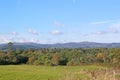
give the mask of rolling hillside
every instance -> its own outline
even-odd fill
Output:
[[[13,49],[17,49],[18,48],[22,49],[37,48],[113,48],[120,47],[120,43],[103,43],[89,42],[71,42],[67,43],[63,43],[49,44],[44,44],[30,43],[13,43]],[[7,49],[7,44],[0,44],[0,49],[5,50]]]

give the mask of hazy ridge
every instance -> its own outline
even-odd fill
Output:
[[[13,48],[15,49],[20,48],[18,49],[23,49],[36,48],[36,49],[39,48],[119,48],[120,47],[120,43],[104,43],[90,42],[70,42],[68,43],[63,43],[49,44],[45,44],[31,43],[13,43]],[[6,50],[7,48],[7,44],[0,44],[0,49]]]

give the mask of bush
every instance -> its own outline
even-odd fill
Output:
[[[53,66],[52,62],[50,60],[46,60],[48,61],[45,61],[45,65],[49,66]]]

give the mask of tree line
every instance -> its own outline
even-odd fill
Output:
[[[12,49],[13,43],[9,42],[8,45],[8,49],[6,51],[0,50],[0,63],[1,65],[18,64],[23,64],[40,65],[48,65],[52,66],[63,65],[73,66],[76,65],[93,64],[107,64],[116,65],[120,65],[120,48],[71,48],[73,49],[65,48],[48,48],[32,49],[25,50],[17,49],[14,50]]]

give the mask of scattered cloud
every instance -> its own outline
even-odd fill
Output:
[[[109,32],[105,31],[99,31],[93,34],[97,35],[101,35],[106,34]]]
[[[68,41],[64,40],[60,40],[60,43],[66,43]]]
[[[23,43],[27,42],[25,38],[23,37],[15,37],[16,41],[15,42]]]
[[[95,25],[106,24],[112,22],[112,20],[107,20],[109,21],[102,21],[96,22],[92,22],[89,24]]]
[[[106,38],[110,36],[115,37],[115,36],[119,36],[120,32],[120,23],[119,21],[113,22],[110,23],[111,22],[109,21],[102,21],[104,22],[100,22],[92,23],[93,24],[105,24],[100,26],[103,26],[101,27],[106,26],[105,28],[100,28],[100,29],[98,28],[91,31],[87,31],[89,32],[85,31],[81,32],[81,34],[76,31],[73,30],[69,32],[67,30],[67,33],[66,31],[64,35],[63,31],[65,31],[60,29],[50,31],[42,32],[45,33],[41,36],[39,37],[43,37],[43,36],[45,37],[41,39],[39,38],[37,37],[39,36],[32,36],[32,39],[30,36],[32,35],[30,35],[26,37],[26,35],[22,36],[24,35],[20,35],[22,34],[17,32],[18,31],[8,32],[1,32],[0,35],[0,43],[16,42],[24,43],[26,42],[41,43],[54,43],[61,42],[59,43],[70,42],[72,40],[72,41],[76,41],[79,38],[77,37],[79,33],[79,37],[81,37],[85,36],[86,37],[82,40],[85,41],[83,40],[87,40],[91,39],[92,41],[93,38],[95,39],[99,38],[100,40],[100,38],[104,40],[106,40],[103,38]],[[28,29],[28,32],[33,35],[38,35],[40,34],[36,31],[31,29]],[[54,22],[54,25],[60,27],[64,27],[64,25],[58,22]],[[61,36],[50,36],[48,37],[48,34],[57,35],[63,35]],[[109,23],[109,24],[106,25],[105,23]],[[54,37],[58,37],[59,38],[54,38]],[[47,38],[50,38],[50,39],[47,40]],[[83,34],[86,33],[88,34]],[[73,40],[72,38],[73,36]],[[90,37],[94,37],[92,38]],[[101,29],[103,30],[100,30]],[[69,40],[70,38],[70,41]]]
[[[14,41],[13,40],[13,39],[7,36],[0,36],[0,42],[2,43],[6,43]]]
[[[12,31],[14,32],[10,32],[9,34],[14,35],[18,35],[18,32]]]
[[[112,33],[119,33],[119,30],[114,28],[109,31]]]
[[[63,34],[63,33],[57,30],[53,30],[52,32],[51,30],[51,34],[55,35],[59,35]]]
[[[109,27],[112,29],[120,29],[120,22],[116,22],[118,23],[114,23]]]
[[[108,26],[108,29],[102,31],[98,31],[93,33],[85,34],[82,36],[90,36],[95,35],[99,35],[112,34],[118,34],[120,31],[120,22],[116,22],[114,23],[110,23],[112,24]],[[93,24],[100,24],[109,23],[111,21],[102,21],[104,22],[100,22],[92,23]]]
[[[56,39],[52,39],[48,38],[48,40],[47,38],[45,43],[51,44],[58,43],[66,43],[67,41],[66,40]]]
[[[54,26],[60,27],[64,27],[64,24],[63,24],[59,22],[55,21],[54,24]]]
[[[96,33],[85,34],[82,36],[89,36],[96,35],[96,36],[100,35],[111,34],[115,34],[119,33],[119,31],[115,29],[111,29],[113,30],[100,31],[94,32]]]
[[[93,34],[94,35],[100,35],[111,34],[115,34],[119,33],[119,31],[115,29],[109,30],[111,29],[104,31],[99,31]]]
[[[27,42],[38,43],[40,42],[39,39],[33,38],[31,39],[29,39],[31,40]]]
[[[119,33],[120,27],[120,22],[119,22],[112,24],[110,27],[110,31],[113,33]]]
[[[28,32],[33,35],[38,35],[40,34],[36,31],[31,29],[28,29]]]
[[[29,39],[22,37],[11,37],[5,36],[1,36],[0,39],[0,43],[5,43],[12,42],[16,42],[23,43],[28,42],[39,43],[40,42],[39,39],[34,38],[30,39]]]

